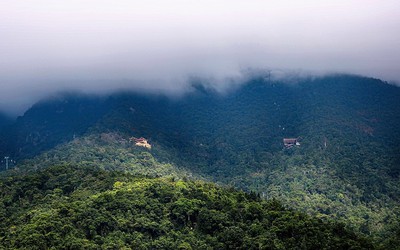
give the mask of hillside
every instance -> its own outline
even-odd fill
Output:
[[[11,118],[7,115],[2,113],[1,111],[0,114],[0,128],[2,128],[7,125],[12,124],[13,121],[12,118]]]
[[[62,143],[67,142],[76,137],[84,134],[90,126],[93,126],[99,118],[103,116],[107,110],[100,98],[68,93],[70,94],[58,95],[46,100],[41,101],[35,104],[22,116],[18,117],[12,127],[2,131],[3,144],[0,151],[15,158],[29,158],[54,147]]]
[[[179,99],[172,99],[162,96],[129,93],[115,94],[105,98],[67,96],[41,102],[33,107],[17,120],[11,129],[2,130],[0,152],[18,159],[18,171],[34,170],[60,164],[71,163],[81,166],[90,166],[152,176],[194,177],[231,185],[246,191],[252,191],[267,199],[277,198],[287,206],[301,210],[320,218],[343,221],[348,228],[380,240],[394,236],[400,214],[399,202],[400,192],[399,180],[400,176],[400,127],[400,89],[376,79],[353,76],[339,75],[318,78],[302,79],[293,84],[283,81],[270,81],[262,77],[256,77],[238,88],[222,95],[200,85],[194,86],[192,92]],[[136,147],[128,141],[133,136],[147,138],[152,146],[151,150]],[[287,149],[283,148],[283,138],[299,138],[300,146]]]
[[[131,249],[290,249],[296,248],[309,249],[364,249],[373,247],[371,242],[345,229],[343,225],[324,222],[301,213],[286,209],[276,201],[263,201],[255,195],[219,187],[213,184],[196,181],[184,181],[172,178],[152,178],[122,174],[118,172],[102,171],[95,168],[87,168],[68,166],[50,167],[29,175],[0,178],[0,248],[37,249]]]

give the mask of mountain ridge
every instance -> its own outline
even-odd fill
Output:
[[[376,79],[353,76],[337,75],[325,77],[299,80],[297,84],[286,84],[282,81],[271,81],[262,76],[251,80],[232,92],[222,95],[206,88],[191,93],[177,100],[172,100],[162,96],[145,96],[138,94],[123,93],[100,99],[90,99],[85,107],[80,107],[80,101],[69,103],[60,100],[56,106],[52,101],[35,107],[16,122],[24,129],[15,144],[15,157],[21,159],[20,169],[28,166],[35,169],[65,162],[84,165],[99,166],[105,169],[153,175],[191,176],[233,186],[248,191],[253,191],[268,199],[277,198],[290,206],[318,217],[343,220],[351,229],[379,238],[391,233],[382,228],[393,227],[400,213],[396,212],[399,205],[399,192],[398,180],[400,171],[399,146],[400,131],[397,125],[400,121],[400,89]],[[71,107],[70,112],[62,113],[66,118],[87,118],[87,122],[68,123],[59,130],[60,124],[44,123],[41,116],[35,116],[33,110],[56,119],[61,114],[56,112],[65,107]],[[47,137],[55,136],[56,140],[50,144],[46,138],[26,144],[26,140],[32,132],[50,130],[55,127]],[[138,148],[128,142],[131,136],[147,138],[153,146],[151,151]],[[284,150],[282,139],[287,137],[300,137],[300,146]],[[112,138],[105,141],[103,136]]]

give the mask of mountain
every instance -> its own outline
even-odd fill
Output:
[[[19,156],[27,158],[37,155],[39,153],[52,148],[62,143],[70,140],[85,133],[87,129],[95,124],[97,120],[105,114],[106,110],[99,98],[70,93],[53,97],[39,102],[34,105],[22,116],[17,118],[13,126],[8,129],[2,131],[2,138],[5,142],[2,148],[3,154],[7,154],[15,158]]]
[[[400,88],[375,79],[348,75],[331,76],[300,79],[296,81],[274,80],[261,76],[255,77],[237,88],[222,94],[206,88],[202,85],[193,85],[193,91],[183,97],[174,99],[159,95],[146,95],[134,93],[121,93],[102,98],[69,95],[43,101],[31,108],[10,127],[2,130],[0,152],[9,155],[17,160],[17,168],[9,173],[32,172],[55,165],[72,164],[83,167],[94,167],[155,177],[164,176],[203,179],[233,186],[248,192],[252,191],[269,200],[275,198],[291,208],[298,209],[318,218],[344,222],[347,228],[381,241],[385,239],[395,239],[400,216],[399,197],[400,159],[399,155],[400,123]],[[130,137],[147,138],[152,146],[151,150],[135,146]],[[284,148],[283,138],[297,138],[300,146]]]
[[[12,119],[13,118],[11,118],[7,115],[0,112],[0,128],[2,128],[7,125],[11,124],[13,122]]]

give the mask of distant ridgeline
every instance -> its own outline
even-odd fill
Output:
[[[222,95],[199,85],[193,86],[193,91],[180,99],[170,99],[163,96],[133,94],[116,94],[106,98],[99,98],[71,95],[41,102],[31,108],[11,126],[1,130],[0,141],[0,157],[8,156],[18,161],[14,172],[30,171],[58,164],[72,163],[81,166],[96,166],[109,170],[118,170],[155,176],[186,176],[205,179],[231,185],[246,191],[252,191],[267,199],[277,198],[287,206],[304,211],[319,218],[341,220],[349,228],[376,239],[390,239],[395,242],[399,227],[400,167],[400,88],[376,79],[344,75],[337,75],[318,78],[300,79],[295,84],[269,80],[263,77],[256,77],[238,88]],[[144,140],[128,142],[130,138],[143,139],[151,143],[151,148],[134,144],[144,145]]]

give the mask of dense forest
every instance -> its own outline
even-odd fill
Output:
[[[11,124],[13,122],[12,118],[7,115],[0,112],[0,129],[7,125]]]
[[[400,241],[400,208],[399,203],[400,153],[400,89],[376,79],[345,75],[297,79],[296,81],[274,80],[261,76],[254,77],[244,84],[225,93],[220,93],[201,84],[194,84],[191,92],[179,98],[131,93],[120,93],[105,97],[98,97],[68,94],[39,102],[13,123],[0,130],[0,154],[16,160],[12,170],[2,173],[10,178],[23,174],[32,175],[49,167],[73,165],[73,171],[90,168],[110,171],[145,176],[165,181],[184,179],[210,181],[234,187],[248,193],[255,193],[257,202],[265,204],[278,200],[293,213],[293,209],[304,212],[307,218],[319,224],[321,219],[331,229],[333,220],[344,225],[346,233],[355,232],[358,240],[361,235],[372,240],[375,246],[396,246]],[[130,141],[131,137],[146,137],[152,146],[151,150],[139,147]],[[285,149],[282,138],[297,138],[301,145]],[[270,248],[289,247],[291,243],[278,243]],[[235,225],[246,234],[246,228]],[[37,192],[46,192],[40,186]],[[99,189],[105,192],[112,189]],[[222,244],[218,238],[213,240]]]
[[[28,175],[7,177],[0,180],[0,248],[37,249],[291,249],[295,248],[302,249],[369,249],[374,248],[370,241],[349,231],[340,223],[328,223],[301,213],[286,209],[277,200],[263,201],[254,193],[247,193],[219,187],[214,184],[197,181],[185,181],[172,178],[153,178],[129,175],[114,171],[104,171],[94,168],[66,166],[51,167]]]

